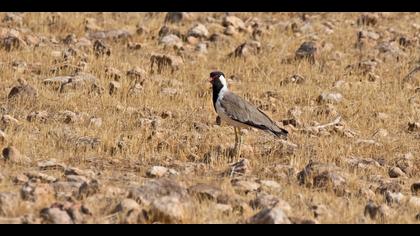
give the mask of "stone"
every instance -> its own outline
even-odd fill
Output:
[[[278,182],[271,180],[259,180],[261,181],[257,181],[260,183],[261,187],[262,190],[273,191],[277,191],[277,192],[281,190],[281,186]]]
[[[414,208],[419,209],[420,209],[420,197],[415,196],[411,196],[413,197],[410,197],[408,201],[408,205]]]
[[[398,204],[402,203],[405,199],[405,196],[401,193],[395,193],[390,191],[386,191],[385,194],[385,199],[388,204],[394,204],[394,203]]]
[[[224,214],[228,214],[232,212],[233,210],[232,206],[228,204],[223,204],[217,203],[215,206],[215,210]]]
[[[160,44],[162,44],[167,47],[173,47],[182,48],[183,44],[181,39],[177,36],[173,34],[168,34],[170,35],[163,36],[159,41]]]
[[[55,182],[52,184],[51,185],[54,191],[57,198],[62,197],[75,197],[78,195],[80,187],[81,187],[82,183],[83,182],[70,182],[72,181],[67,182],[61,181],[57,181],[59,182]]]
[[[32,179],[39,180],[41,182],[46,183],[50,183],[58,181],[56,180],[58,179],[52,176],[46,175],[46,174],[34,171],[29,171],[31,172],[26,172],[25,174],[29,179],[30,180],[34,180]]]
[[[161,177],[165,176],[168,172],[169,171],[168,168],[161,166],[153,166],[146,173],[148,177],[152,177],[153,178],[157,177]]]
[[[99,192],[101,186],[100,185],[99,181],[95,179],[92,179],[91,181],[85,182],[82,183],[79,189],[78,196],[81,199],[91,196]]]
[[[227,27],[232,26],[234,29],[239,30],[245,30],[246,28],[245,23],[239,18],[235,16],[229,15],[231,16],[225,16],[222,21],[222,25],[225,27]]]
[[[405,176],[405,174],[400,168],[396,167],[392,167],[390,168],[388,173],[391,178],[398,178],[404,176]]]
[[[46,208],[42,209],[40,214],[44,221],[44,223],[53,224],[73,224],[73,222],[71,218],[67,212],[58,208],[54,207],[55,208]]]
[[[262,210],[255,215],[250,218],[247,223],[252,224],[291,224],[291,222],[287,216],[282,209],[278,207],[273,207],[275,208],[266,208]]]
[[[159,198],[152,201],[151,206],[151,214],[152,214],[155,221],[161,221],[169,223],[181,223],[183,219],[185,216],[185,211],[183,206],[179,199],[177,197],[169,196],[164,196]]]
[[[103,55],[109,56],[111,55],[111,51],[108,47],[108,46],[103,43],[102,41],[98,40],[96,40],[93,45],[93,50],[95,54],[96,57],[105,56]]]
[[[4,143],[5,143],[7,137],[5,133],[0,129],[0,145]]]
[[[189,189],[188,187],[188,192],[193,195],[195,195],[200,199],[216,200],[220,198],[222,196],[223,192],[221,189],[215,186],[210,185],[206,184],[197,184],[193,186],[192,185]]]
[[[24,184],[29,181],[29,179],[26,175],[22,174],[19,174],[13,177],[13,183],[16,184]]]
[[[105,72],[106,76],[113,79],[118,81],[122,76],[122,75],[121,71],[113,67],[107,67],[105,70]]]
[[[98,117],[91,117],[89,120],[89,126],[99,128],[101,127],[103,123],[102,118]]]
[[[313,213],[315,218],[322,218],[331,219],[333,217],[332,212],[328,207],[322,204],[317,204],[310,206],[310,209],[312,213]]]
[[[1,115],[0,124],[1,126],[0,127],[5,128],[9,127],[10,126],[15,126],[20,124],[20,122],[16,119],[13,117],[9,115],[3,115],[2,117]]]
[[[133,69],[128,70],[126,74],[129,78],[137,81],[142,85],[144,81],[146,78],[147,74],[145,70],[141,69],[142,68],[135,66],[137,67],[131,68]]]
[[[228,174],[232,177],[238,175],[244,175],[249,173],[251,168],[250,167],[250,163],[247,159],[241,158],[238,162],[231,164],[230,169],[227,171],[229,172]]]
[[[374,202],[369,202],[365,207],[364,212],[364,216],[368,216],[372,219],[385,218],[390,216],[391,212],[390,208],[386,205],[383,204],[379,206],[373,203]]]
[[[323,188],[327,188],[331,186],[334,191],[339,195],[344,194],[346,185],[346,179],[341,174],[338,167],[332,164],[328,164],[317,162],[310,161],[308,165],[300,172],[298,174],[298,180],[300,184],[308,187]]]
[[[206,27],[202,24],[199,23],[195,25],[190,29],[188,30],[187,35],[188,36],[192,36],[198,38],[207,38],[209,35],[209,33]]]
[[[86,176],[90,178],[91,178],[95,177],[95,173],[93,171],[89,170],[82,170],[78,168],[74,167],[67,167],[64,173],[66,175],[71,175]]]
[[[21,80],[20,81],[20,85],[14,86],[10,91],[7,98],[10,100],[21,97],[27,99],[36,99],[38,95],[38,93],[36,89],[32,86],[26,83],[28,82]]]
[[[419,132],[420,130],[420,123],[418,122],[409,122],[408,125],[408,131],[411,132]]]
[[[182,12],[168,12],[165,17],[164,22],[167,23],[179,23],[179,22],[187,20],[191,18],[191,14],[190,13]]]
[[[0,192],[0,216],[4,216],[12,214],[18,206],[18,198],[17,194],[13,193],[4,192]]]
[[[113,95],[117,93],[121,88],[121,83],[120,83],[116,81],[111,81],[109,84],[109,95]]]
[[[260,184],[257,183],[257,182],[246,180],[237,179],[233,179],[231,182],[232,186],[234,187],[236,191],[240,192],[244,192],[247,193],[256,191],[260,188]]]
[[[47,121],[49,117],[49,113],[46,111],[33,111],[28,115],[26,119],[30,122],[38,122],[45,123]]]
[[[138,187],[132,187],[129,191],[128,198],[136,200],[139,203],[146,206],[150,205],[152,201],[156,199],[161,197],[168,196],[178,198],[182,201],[189,201],[189,195],[187,189],[182,185],[176,181],[171,179],[165,178],[161,178],[159,179],[152,179],[145,182],[142,186]]]
[[[123,199],[115,208],[112,212],[114,213],[118,213],[122,212],[122,213],[126,214],[131,211],[137,210],[140,211],[141,209],[140,205],[134,200],[132,199]]]
[[[316,43],[311,41],[306,42],[302,43],[295,53],[295,58],[298,60],[306,59],[310,62],[314,64],[318,56],[318,47]]]
[[[200,43],[195,47],[195,51],[200,54],[207,54],[208,52],[207,48],[207,44],[205,43]]]
[[[16,164],[27,164],[31,162],[31,160],[27,157],[25,155],[21,154],[19,150],[12,146],[10,146],[3,149],[2,154],[5,161],[8,162]]]
[[[317,98],[317,102],[320,103],[329,103],[336,104],[342,101],[343,99],[343,97],[341,93],[335,92],[324,92]]]
[[[418,182],[416,182],[411,185],[411,191],[413,195],[419,196],[420,194],[420,181]]]
[[[280,85],[295,84],[301,84],[305,83],[306,79],[306,78],[300,75],[296,74],[294,75],[293,75],[287,78],[280,82]]]
[[[256,198],[250,201],[250,206],[254,208],[254,209],[261,208],[270,208],[275,207],[279,200],[279,198],[278,198],[273,195],[267,194],[263,192],[264,193],[257,193],[257,194]]]
[[[248,41],[238,46],[233,52],[228,55],[230,57],[247,57],[252,55],[256,55],[260,53],[261,51],[261,43],[257,41]]]
[[[36,203],[39,202],[46,202],[50,201],[55,198],[54,197],[54,191],[52,187],[48,184],[40,183],[27,182],[27,183],[23,185],[20,191],[21,197],[23,200],[27,201],[31,201]]]

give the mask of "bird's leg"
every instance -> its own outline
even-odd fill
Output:
[[[235,137],[235,142],[232,154],[231,155],[232,159],[237,155],[237,151],[239,143],[239,141],[238,132],[236,127],[234,127]]]
[[[238,133],[238,145],[236,153],[236,156],[239,160],[241,153],[241,146],[243,142],[243,137],[240,129],[239,127],[237,131]]]

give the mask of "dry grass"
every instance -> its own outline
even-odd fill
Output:
[[[354,48],[357,32],[363,28],[376,31],[385,38],[390,28],[418,40],[419,34],[411,24],[419,20],[419,14],[392,14],[383,16],[375,27],[357,26],[356,21],[360,14],[345,13],[309,15],[314,34],[322,41],[332,44],[332,50],[321,53],[319,60],[324,66],[301,61],[284,64],[281,60],[294,53],[299,46],[310,38],[310,33],[293,34],[292,30],[276,26],[261,38],[262,51],[259,55],[246,58],[226,58],[227,54],[251,36],[245,33],[216,45],[210,44],[206,56],[188,58],[182,68],[173,74],[167,71],[160,75],[149,75],[140,94],[129,97],[130,80],[124,75],[126,71],[137,66],[149,72],[149,57],[152,52],[174,52],[164,50],[156,38],[166,14],[62,13],[55,26],[48,26],[47,18],[53,13],[24,13],[23,25],[34,34],[61,39],[73,32],[78,38],[85,37],[84,19],[93,16],[104,29],[133,29],[139,23],[149,29],[150,34],[133,36],[131,40],[142,44],[142,49],[135,51],[128,50],[125,42],[106,41],[112,52],[110,57],[96,58],[90,47],[87,52],[88,64],[86,71],[98,77],[106,91],[102,95],[88,94],[84,91],[60,93],[44,86],[42,80],[53,76],[70,74],[66,69],[55,75],[49,70],[55,66],[52,51],[66,49],[62,44],[0,52],[0,60],[3,64],[0,71],[0,106],[8,109],[8,114],[21,121],[18,126],[9,126],[4,131],[9,138],[2,146],[13,145],[34,161],[55,159],[64,164],[101,173],[98,177],[105,189],[112,186],[124,189],[134,183],[142,183],[145,179],[147,169],[156,164],[176,169],[180,174],[176,179],[189,185],[197,183],[212,183],[234,194],[229,178],[219,175],[229,167],[229,159],[225,154],[211,164],[201,162],[207,152],[216,150],[218,145],[226,148],[234,144],[233,128],[215,125],[216,116],[212,105],[210,85],[206,80],[210,71],[217,69],[223,71],[227,76],[234,75],[239,79],[230,85],[232,91],[254,102],[260,102],[273,119],[279,121],[288,117],[287,111],[296,106],[304,109],[300,121],[307,125],[314,121],[324,123],[334,120],[335,116],[318,114],[306,108],[323,108],[315,102],[323,91],[337,91],[343,94],[344,100],[334,106],[348,127],[357,133],[361,139],[375,139],[383,145],[358,146],[353,139],[334,134],[327,136],[312,136],[291,130],[290,140],[300,146],[291,154],[275,152],[279,145],[271,136],[258,131],[248,131],[245,136],[246,149],[253,151],[243,153],[243,157],[250,161],[252,170],[249,176],[277,181],[282,186],[280,192],[272,193],[292,205],[292,217],[313,218],[310,204],[322,204],[332,211],[333,217],[317,218],[320,223],[353,223],[362,222],[413,223],[419,210],[403,204],[392,208],[398,213],[383,220],[369,220],[362,215],[368,199],[354,194],[344,197],[337,197],[332,190],[325,191],[300,186],[293,175],[288,181],[270,169],[279,164],[287,164],[300,171],[312,160],[337,164],[348,176],[348,191],[356,194],[361,187],[369,187],[366,176],[378,174],[388,179],[388,168],[398,155],[412,152],[417,166],[420,153],[419,139],[407,132],[408,122],[420,121],[420,103],[408,103],[411,97],[416,96],[415,89],[420,83],[414,81],[409,87],[403,84],[402,79],[418,62],[419,43],[405,50],[406,55],[397,60],[391,57],[379,64],[375,72],[380,78],[372,83],[366,76],[356,74],[346,75],[346,66],[371,58],[375,48],[362,52]],[[241,215],[233,213],[226,215],[214,210],[214,203],[194,201],[185,216],[184,223],[230,223],[241,222],[256,213],[258,209],[248,211]],[[44,123],[26,121],[29,112],[45,110],[52,114],[65,110],[86,113],[103,119],[101,128],[94,128],[85,122],[68,124],[52,119]],[[20,186],[13,183],[14,176],[29,170],[37,170],[36,164],[24,166],[1,162],[0,172],[6,177],[0,184],[0,192],[19,192]],[[94,196],[83,201],[95,215],[93,222],[101,222],[122,197]],[[7,103],[7,95],[20,77],[38,90],[39,98],[35,101],[23,101],[18,104]],[[98,137],[101,141],[98,148],[78,148],[58,135],[66,127],[80,136]],[[352,169],[343,159],[352,156],[367,158],[384,158],[387,164],[370,170]],[[264,22],[296,22],[303,24],[298,14],[238,13],[241,18],[257,17]],[[112,80],[105,75],[105,67],[115,67],[123,73],[120,92],[112,96],[107,93],[108,84]],[[173,116],[160,120],[156,131],[150,125],[140,125],[139,120],[148,114],[130,113],[131,108],[140,111],[148,109],[158,117],[164,112],[171,112]],[[18,72],[10,65],[17,60],[22,60],[29,64],[40,63],[41,73]],[[6,217],[21,216],[27,214],[37,215],[42,207],[49,206],[52,202],[25,208],[22,201],[22,206]],[[304,84],[280,85],[280,81],[297,73],[307,79]],[[420,177],[418,172],[403,180],[403,194],[410,196],[409,186]],[[122,137],[126,143],[126,150],[112,155],[111,150]],[[378,140],[371,137],[379,129],[387,129],[389,136]],[[327,20],[335,25],[333,34],[326,34],[322,24]],[[193,24],[193,20],[175,26],[184,34]],[[351,86],[337,89],[332,86],[336,80],[346,80]],[[162,87],[177,88],[177,95],[169,96],[161,92]],[[390,117],[382,122],[374,115],[379,112],[385,113]],[[63,178],[61,171],[44,171],[58,178]],[[279,93],[278,97],[270,99],[264,95],[269,91]],[[201,18],[212,15],[221,20],[223,13],[211,14],[199,14]],[[203,131],[194,130],[194,123],[206,125]],[[383,196],[376,194],[374,201],[379,204],[384,202]],[[221,32],[219,28],[207,25],[210,33]],[[336,52],[342,52],[340,60],[330,60]],[[184,172],[185,166],[193,166],[193,172]],[[241,196],[249,201],[253,194]],[[198,160],[190,159],[193,153]]]

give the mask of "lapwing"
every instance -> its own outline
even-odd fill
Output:
[[[241,128],[255,128],[269,133],[278,138],[287,139],[288,131],[279,127],[271,118],[258,108],[242,98],[230,91],[229,91],[226,79],[224,73],[219,71],[215,71],[210,73],[209,81],[212,85],[213,99],[213,104],[215,109],[221,120],[234,127],[235,137],[234,155],[238,157],[240,156],[242,140]]]

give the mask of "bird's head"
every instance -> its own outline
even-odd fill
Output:
[[[219,71],[214,71],[210,73],[209,83],[210,82],[213,86],[216,85],[222,85],[222,87],[227,87],[227,84],[224,73]]]

